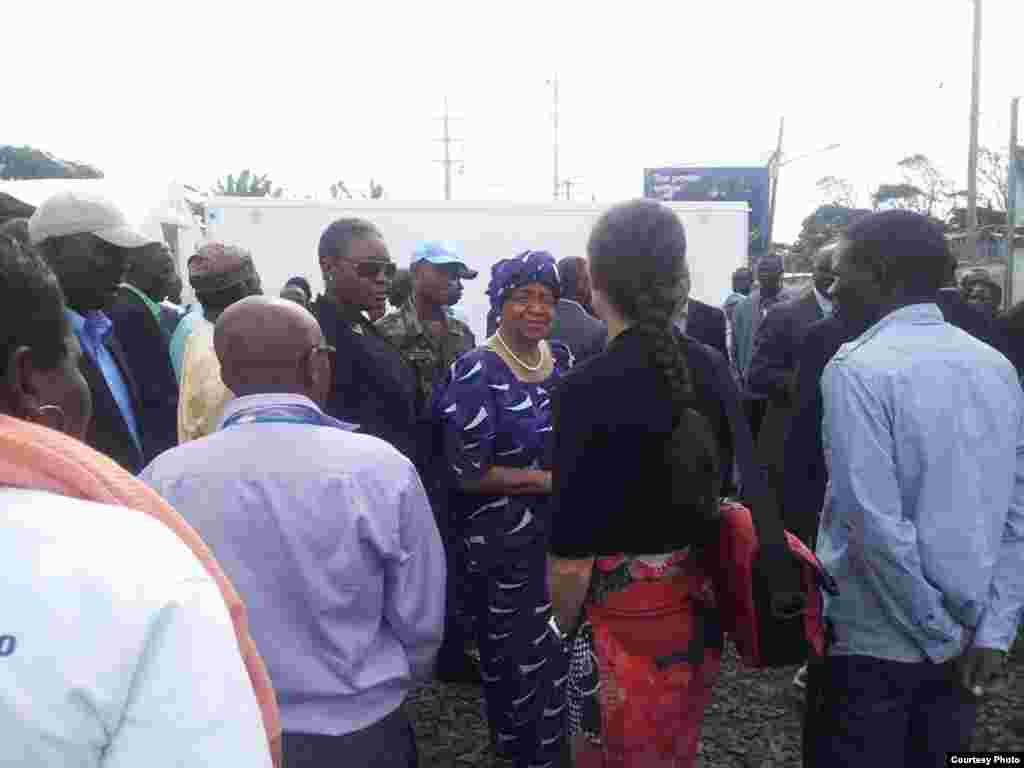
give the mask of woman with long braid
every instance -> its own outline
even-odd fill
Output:
[[[733,453],[727,405],[729,373],[722,355],[676,331],[671,318],[688,291],[685,231],[674,212],[654,201],[635,201],[612,208],[597,222],[587,245],[596,310],[608,325],[608,351],[566,377],[553,403],[555,435],[549,576],[556,621],[571,650],[568,724],[577,768],[680,768],[693,764],[700,722],[720,666],[721,638],[694,549],[717,532],[718,505]]]

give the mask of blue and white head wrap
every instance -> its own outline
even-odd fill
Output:
[[[511,291],[532,283],[540,283],[551,290],[556,300],[560,297],[561,289],[555,260],[551,254],[545,251],[528,250],[511,259],[504,259],[496,263],[491,269],[491,279],[486,293],[490,298],[492,309],[496,314],[500,313],[505,300]]]

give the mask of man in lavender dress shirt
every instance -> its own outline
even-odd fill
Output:
[[[417,765],[414,736],[401,704],[417,681],[428,679],[442,638],[446,579],[444,550],[422,484],[411,462],[387,443],[325,415],[322,408],[331,384],[332,354],[313,315],[297,304],[277,298],[249,297],[227,308],[216,324],[215,345],[225,383],[238,397],[228,403],[218,432],[164,453],[144,471],[143,478],[175,506],[205,541],[248,604],[251,633],[268,666],[281,708],[284,762],[290,768],[343,765],[358,768]]]

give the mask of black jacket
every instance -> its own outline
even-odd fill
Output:
[[[159,323],[142,300],[128,289],[122,287],[115,304],[108,313],[129,370],[136,385],[141,406],[136,412],[146,464],[161,453],[177,445],[178,383],[169,354],[169,343]]]
[[[758,328],[754,341],[753,353],[746,377],[747,390],[759,396],[786,403],[789,399],[788,383],[790,374],[796,369],[797,354],[809,327],[823,318],[823,313],[812,290],[805,295],[777,304],[769,310]]]
[[[133,438],[131,432],[101,371],[88,354],[83,354],[80,368],[89,386],[93,403],[93,415],[86,437],[87,444],[115,461],[132,474],[138,474],[145,466],[144,455]],[[142,409],[137,387],[132,376],[123,351],[113,331],[105,340],[105,345],[113,357],[126,384],[140,430]]]
[[[604,350],[607,340],[607,329],[601,321],[588,314],[578,302],[562,299],[556,304],[555,317],[548,339],[562,342],[569,348],[577,365],[599,354]]]
[[[360,312],[350,307],[340,306],[320,296],[312,307],[327,342],[336,348],[332,390],[327,402],[327,412],[333,417],[359,425],[361,433],[373,435],[388,442],[419,466],[424,426],[416,419],[423,406],[417,402],[418,385],[415,374],[399,353]]]
[[[686,327],[686,335],[716,350],[728,361],[729,353],[727,347],[726,318],[724,311],[695,299],[689,299],[688,303]]]
[[[674,515],[666,500],[671,486],[663,457],[664,445],[672,430],[673,417],[666,384],[652,363],[652,353],[647,340],[628,330],[611,343],[606,352],[573,371],[563,381],[554,396],[553,506],[551,548],[555,554],[568,557],[621,552],[657,553],[695,542],[701,522]],[[729,483],[734,456],[753,486],[760,474],[753,460],[753,445],[748,427],[740,412],[738,394],[726,361],[717,351],[690,338],[680,336],[694,380],[695,408],[708,419],[717,440],[724,489]]]

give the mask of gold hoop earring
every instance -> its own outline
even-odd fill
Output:
[[[66,414],[61,406],[53,404],[46,404],[38,407],[31,415],[31,422],[63,432],[66,425]],[[55,426],[48,423],[47,415],[52,415],[58,418],[59,424]]]

